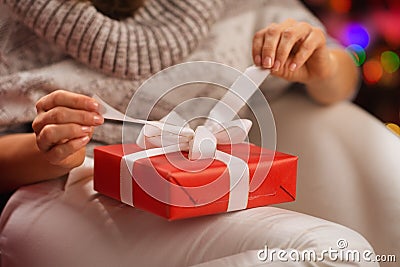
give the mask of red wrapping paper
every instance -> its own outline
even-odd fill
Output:
[[[183,171],[170,164],[165,154],[145,159],[138,160],[133,167],[134,178],[132,185],[133,202],[135,207],[155,214],[171,220],[187,218],[226,212],[228,207],[229,195],[229,176],[226,171],[226,165],[221,162],[214,160],[207,169],[197,173]],[[234,152],[234,156],[241,158],[248,163],[250,174],[250,186],[256,168],[266,168],[270,165],[270,170],[258,189],[250,188],[247,208],[251,208],[286,202],[295,201],[296,190],[297,157],[278,152],[273,152],[251,144],[244,143],[232,145],[219,145],[218,150],[228,153]],[[124,154],[138,152],[144,150],[135,144],[127,145],[114,145],[98,147],[94,149],[94,189],[100,193],[120,201],[120,168],[121,160]],[[192,207],[182,207],[166,204],[147,194],[136,181],[151,181],[155,176],[155,172],[159,173],[163,178],[174,184],[189,187],[196,187],[214,182],[213,186],[227,193],[207,204],[201,205],[209,192],[209,188],[191,195],[183,189],[169,188],[164,188],[166,197],[173,203],[176,199],[193,203]],[[167,157],[174,157],[174,152]],[[185,157],[188,153],[182,152]],[[272,154],[274,159],[271,164]]]

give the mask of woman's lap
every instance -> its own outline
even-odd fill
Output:
[[[256,253],[267,245],[270,250],[274,248],[303,250],[311,249],[317,252],[330,248],[337,249],[337,239],[344,238],[348,241],[349,249],[365,250],[370,248],[368,244],[360,235],[340,225],[302,214],[272,207],[264,207],[237,212],[171,222],[148,213],[124,205],[94,192],[92,188],[92,180],[88,177],[83,179],[68,182],[65,187],[65,180],[61,179],[22,188],[13,196],[5,209],[0,222],[1,230],[0,242],[2,253],[2,266],[132,266],[187,266],[204,263],[200,266],[219,266],[223,264],[231,266],[255,266],[259,264],[272,264],[260,261]],[[90,174],[90,167],[78,174],[82,176]]]

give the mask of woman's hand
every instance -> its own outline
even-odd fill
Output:
[[[38,115],[33,122],[32,126],[36,135],[36,142],[39,149],[50,163],[65,169],[70,169],[79,166],[83,162],[85,155],[85,147],[92,135],[95,126],[101,125],[104,121],[103,117],[98,112],[99,105],[95,100],[87,96],[70,92],[59,90],[43,97],[37,102],[36,107]]]
[[[326,46],[326,38],[324,33],[321,29],[314,27],[307,23],[289,19],[280,24],[272,24],[256,33],[253,42],[253,58],[255,65],[271,69],[273,74],[289,81],[307,83],[316,81],[331,77],[333,74],[335,66],[331,56],[329,50]]]

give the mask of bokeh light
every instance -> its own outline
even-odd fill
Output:
[[[351,9],[352,5],[352,1],[350,0],[330,0],[330,5],[333,10],[338,13],[348,13]]]
[[[357,66],[360,66],[365,62],[366,58],[366,53],[365,51],[360,45],[356,44],[350,44],[346,49],[352,57],[354,61]]]
[[[365,81],[369,83],[376,83],[381,79],[383,74],[383,70],[381,65],[379,61],[374,59],[372,59],[368,61],[363,65],[363,73]]]
[[[382,65],[384,70],[388,73],[392,73],[396,72],[399,68],[400,62],[399,56],[394,52],[390,51],[386,51],[381,54],[381,63]]]
[[[359,66],[363,79],[358,94],[353,102],[364,108],[384,122],[392,122],[400,126],[400,64],[399,60],[400,54],[400,0],[389,0],[385,1],[371,0],[302,0],[323,22],[329,34],[343,45],[354,60],[355,64]]]
[[[388,123],[387,122],[386,127],[392,131],[400,137],[400,126],[397,125],[393,123]]]
[[[373,22],[375,26],[387,43],[394,47],[400,47],[400,32],[399,28],[400,22],[400,8],[393,10],[377,10],[372,13]]]
[[[349,24],[345,27],[344,32],[342,38],[345,45],[348,46],[352,44],[357,44],[361,46],[361,47],[365,49],[369,44],[370,40],[370,36],[367,30],[361,25],[356,23],[353,23]]]

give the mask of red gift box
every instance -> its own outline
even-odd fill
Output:
[[[172,220],[226,212],[228,208],[230,183],[226,164],[214,159],[207,168],[199,172],[188,172],[170,163],[171,158],[175,161],[186,161],[182,164],[196,165],[200,162],[188,162],[182,155],[187,156],[186,152],[177,152],[166,155],[156,156],[136,161],[133,166],[132,191],[133,206]],[[233,156],[240,158],[248,163],[250,178],[250,189],[248,193],[247,208],[257,207],[286,202],[294,201],[296,192],[297,157],[278,152],[274,152],[251,144],[243,143],[231,145],[218,145],[218,150],[227,153],[233,153]],[[94,151],[94,187],[96,191],[117,200],[121,201],[120,179],[121,173],[121,161],[126,154],[134,153],[144,150],[135,144],[96,147]],[[156,187],[160,187],[164,195],[170,202],[161,201],[149,195],[143,187],[143,183]],[[265,172],[266,176],[253,189],[251,185],[254,174],[260,168],[270,170]],[[162,187],[158,180],[160,176],[171,184],[179,186]],[[188,192],[185,188],[196,187],[200,190]],[[176,205],[167,203],[188,203],[189,205]],[[214,201],[209,194],[218,196]],[[213,187],[201,187],[211,183]],[[211,194],[217,190],[218,194]],[[220,193],[226,192],[218,197]]]

